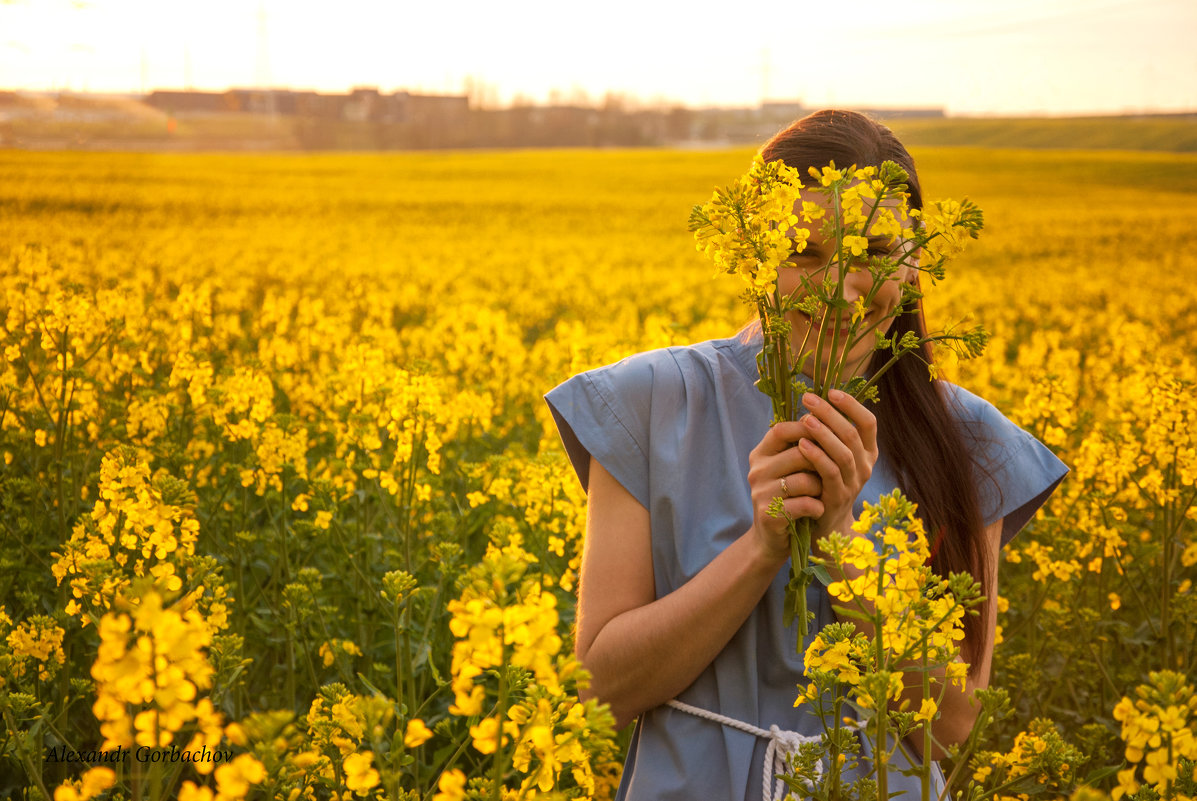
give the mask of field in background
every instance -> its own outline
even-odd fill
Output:
[[[113,595],[178,597],[201,614],[172,618],[200,700],[178,716],[177,744],[198,736],[260,764],[262,793],[309,787],[427,795],[457,769],[480,794],[488,781],[603,798],[620,748],[598,710],[572,704],[571,619],[585,503],[539,396],[569,375],[640,350],[728,335],[751,316],[732,281],[713,278],[685,230],[689,208],[747,167],[750,149],[326,155],[205,155],[0,152],[0,260],[3,284],[0,443],[0,631],[11,651],[0,654],[0,699],[9,736],[0,747],[0,792],[77,777],[76,765],[42,763],[46,747],[96,748],[101,740],[97,693],[113,700],[105,733],[144,728],[140,705],[92,672],[102,643],[124,642]],[[1163,689],[1152,670],[1197,671],[1197,449],[1197,329],[1197,255],[1189,245],[1197,212],[1197,156],[1149,153],[943,148],[915,148],[927,197],[972,197],[987,215],[984,235],[927,300],[932,326],[971,314],[994,334],[985,356],[948,372],[1047,442],[1074,471],[1038,518],[1005,552],[995,684],[1010,690],[1013,713],[989,731],[985,746],[1006,756],[1007,775],[1052,773],[1048,788],[1065,788],[1097,767],[1132,760],[1121,698],[1159,697],[1169,725],[1196,727],[1192,686]],[[119,510],[148,502],[173,538],[129,510],[122,524],[133,539],[105,538],[97,497]],[[485,753],[487,719],[517,721],[505,759]],[[503,609],[525,639],[503,645],[485,604]],[[468,666],[481,652],[501,656],[504,669],[475,676]],[[151,590],[135,579],[140,570],[174,588]],[[188,767],[170,781],[211,781]]]
[[[1197,151],[1197,115],[1157,116],[1148,115],[1143,117],[1001,118],[895,119],[886,121],[905,143],[926,147],[959,146],[1009,148],[1106,149],[1188,152]]]
[[[652,124],[617,111],[613,116],[583,107],[530,108],[511,116],[495,109],[463,111],[461,119],[443,120],[421,132],[409,125],[396,127],[376,121],[306,119],[282,114],[183,112],[172,115],[133,98],[63,94],[57,97],[0,92],[0,147],[40,150],[210,151],[385,150],[412,148],[460,148],[474,142],[486,146],[631,145],[727,146],[731,143],[756,144],[785,122],[772,108],[767,118],[752,109],[722,111],[670,109],[645,110],[658,118]],[[883,119],[910,145],[1135,150],[1197,152],[1197,113],[1119,116],[1047,118],[896,117]]]

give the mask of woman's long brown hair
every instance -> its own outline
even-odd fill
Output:
[[[919,353],[903,357],[877,381],[881,399],[873,408],[878,424],[878,444],[904,493],[916,503],[932,548],[932,568],[939,576],[968,571],[982,584],[982,592],[990,599],[994,588],[987,586],[990,573],[976,482],[988,476],[973,457],[961,425],[949,408],[942,383],[932,380],[928,369],[934,355],[926,343]],[[889,159],[907,170],[910,208],[923,208],[921,189],[912,156],[889,129],[859,113],[826,109],[802,118],[774,136],[760,151],[767,162],[779,159],[805,176],[809,167],[819,168],[834,160],[838,167],[878,165]],[[970,663],[970,672],[977,670],[986,647],[989,599],[972,615],[966,615],[964,656]],[[927,334],[920,301],[908,303],[894,321],[889,333],[899,338],[909,330],[922,338]],[[887,353],[876,352],[868,369],[875,371],[888,359]]]

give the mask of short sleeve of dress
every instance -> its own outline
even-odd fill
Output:
[[[1003,518],[1001,543],[1003,547],[1028,523],[1068,472],[1069,468],[1035,437],[1012,422],[991,404],[961,387],[949,385],[953,390],[951,394],[967,437],[971,437],[979,453],[978,464],[979,469],[978,492],[982,517],[986,525]]]
[[[583,487],[588,487],[590,456],[594,457],[607,471],[645,507],[649,507],[649,434],[654,402],[661,402],[663,391],[679,373],[676,362],[665,349],[638,354],[613,364],[576,375],[556,387],[545,396],[567,453]]]

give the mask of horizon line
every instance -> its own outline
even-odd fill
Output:
[[[834,108],[879,113],[937,112],[946,118],[1082,118],[1094,117],[1197,116],[1197,107],[1185,110],[1153,108],[1133,109],[1097,109],[1081,111],[954,111],[945,105],[935,106],[883,106],[864,103],[855,103],[807,106],[801,99],[781,98],[767,98],[745,105],[691,105],[682,101],[663,98],[645,100],[634,94],[611,92],[625,110],[641,110],[669,108],[697,111],[729,111],[761,109],[766,107],[791,104],[798,110],[815,110]],[[207,94],[224,94],[230,92],[268,92],[338,96],[349,96],[358,91],[372,91],[384,96],[402,94],[413,96],[455,98],[471,98],[468,92],[451,93],[404,89],[382,90],[379,86],[362,84],[340,91],[322,90],[289,86],[228,86],[222,89],[159,87],[147,90],[80,90],[65,88],[0,88],[0,94],[43,96],[76,96],[101,98],[146,99],[156,92]],[[583,108],[600,109],[607,95],[601,95],[580,103],[576,97],[555,103],[524,98],[528,103],[510,101],[506,103],[471,106],[474,110],[502,110],[520,108]]]

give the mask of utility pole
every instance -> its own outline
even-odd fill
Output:
[[[259,2],[259,6],[257,18],[258,26],[258,41],[255,79],[259,88],[267,88],[269,81],[268,36],[268,21],[264,2]]]
[[[273,117],[276,110],[275,97],[269,86],[270,82],[268,47],[268,20],[264,0],[260,0],[258,12],[258,38],[256,80],[258,87],[263,93],[267,112]]]

